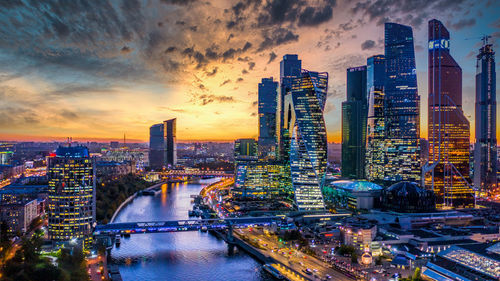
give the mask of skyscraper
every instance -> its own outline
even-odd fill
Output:
[[[286,109],[284,103],[284,99],[287,93],[291,91],[293,80],[301,75],[301,60],[298,59],[298,55],[292,54],[283,55],[283,59],[280,63],[280,90],[277,97],[277,123],[276,127],[277,137],[277,158],[286,162],[288,161],[289,151],[289,144],[288,142],[289,138],[288,133],[284,127],[285,120],[284,117]]]
[[[494,52],[492,48],[492,44],[487,44],[487,38],[485,37],[485,43],[481,48],[477,57],[476,74],[476,81],[475,132],[476,139],[474,157],[474,185],[482,191],[488,192],[497,188],[497,150],[496,127],[496,77]]]
[[[342,150],[341,171],[343,177],[354,179],[365,179],[365,162],[367,123],[367,77],[366,66],[361,66],[347,69],[347,101],[342,103]]]
[[[284,129],[289,133],[290,152],[289,157],[290,161],[292,185],[297,206],[299,210],[320,210],[324,209],[324,205],[321,188],[326,171],[327,157],[327,140],[326,129],[323,114],[326,100],[328,84],[328,73],[310,72],[306,70],[302,70],[301,76],[293,80],[291,91],[285,97],[285,107],[286,111],[284,116],[285,124]]]
[[[405,180],[419,182],[421,175],[421,167],[419,159],[420,149],[419,143],[420,137],[420,122],[419,105],[420,99],[417,89],[417,82],[413,36],[411,27],[393,23],[385,23],[385,46],[386,74],[384,83],[385,93],[384,106],[385,110],[386,154],[386,175],[385,180],[391,182]]]
[[[164,167],[174,167],[177,163],[176,135],[176,118],[167,120],[162,123],[156,124],[150,127],[150,136],[149,159],[149,166],[154,169],[161,169]]]
[[[259,125],[259,136],[258,143],[259,149],[259,154],[261,158],[274,158],[276,143],[276,124],[277,102],[277,94],[278,82],[274,81],[272,77],[270,78],[263,78],[261,82],[258,86],[258,103]]]
[[[366,159],[365,173],[368,180],[382,183],[386,175],[386,157],[385,138],[384,101],[385,61],[384,55],[376,55],[367,59],[367,90],[368,104],[367,127],[367,136]]]
[[[424,172],[427,172],[425,180],[427,188],[432,189],[436,196],[436,208],[462,207],[473,207],[474,201],[473,194],[469,184],[469,147],[470,143],[469,134],[469,122],[464,115],[462,108],[462,70],[450,54],[450,36],[448,30],[440,21],[434,19],[428,22],[429,40],[429,69],[428,73],[429,105],[428,113],[429,162],[424,168]]]
[[[49,238],[53,241],[68,241],[74,239],[80,239],[89,238],[92,232],[96,214],[95,195],[95,172],[94,163],[90,156],[87,148],[82,146],[66,147],[61,146],[56,151],[55,155],[48,158],[48,177],[49,181],[48,202],[48,228]]]

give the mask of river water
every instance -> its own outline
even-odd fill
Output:
[[[198,232],[177,232],[175,233],[149,234],[135,234],[128,238],[122,238],[120,247],[112,249],[111,254],[113,263],[118,265],[123,279],[127,281],[155,280],[273,280],[266,272],[262,271],[261,264],[244,252],[236,248],[233,254],[229,256],[227,243],[208,233]],[[115,219],[115,222],[131,222],[188,219],[188,210],[192,208],[190,195],[198,194],[203,186],[216,180],[212,179],[191,183],[163,184],[161,193],[154,196],[144,196],[136,198],[132,202],[122,209]]]

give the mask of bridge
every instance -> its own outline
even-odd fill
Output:
[[[235,175],[231,172],[223,171],[211,170],[189,169],[186,169],[182,170],[167,170],[159,172],[159,175],[163,177],[205,177],[203,176],[212,177],[232,177]]]
[[[250,217],[236,218],[214,219],[199,219],[187,220],[165,221],[140,222],[111,223],[104,225],[97,225],[94,231],[94,236],[111,236],[119,234],[133,234],[156,233],[178,232],[185,231],[212,230],[231,230],[228,232],[231,232],[233,228],[244,228],[256,226],[268,226],[274,223],[281,225],[288,225],[288,224],[285,218],[280,216],[271,216],[269,217]]]

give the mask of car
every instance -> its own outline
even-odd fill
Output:
[[[331,279],[332,277],[328,274],[326,274],[325,277],[325,279]]]
[[[308,275],[312,275],[312,271],[308,268],[306,269],[301,270]]]
[[[318,272],[318,271],[315,267],[313,270],[314,272]]]

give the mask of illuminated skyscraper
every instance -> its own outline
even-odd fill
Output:
[[[492,48],[492,44],[487,44],[487,38],[485,37],[485,43],[481,48],[477,57],[476,74],[476,83],[475,134],[476,138],[474,158],[474,183],[475,187],[487,192],[497,187],[497,150],[496,127],[496,77],[494,52]]]
[[[362,66],[347,69],[347,101],[342,103],[342,154],[341,167],[342,177],[354,179],[361,179],[365,178],[365,160],[367,124],[367,82],[367,77],[366,66]]]
[[[276,127],[277,137],[277,158],[286,162],[288,161],[289,151],[289,144],[288,142],[289,138],[287,130],[284,126],[286,121],[284,117],[286,109],[284,103],[284,99],[287,93],[291,91],[292,85],[294,79],[301,76],[301,60],[298,59],[298,55],[292,54],[283,55],[283,59],[280,63],[280,89],[277,98],[277,123]]]
[[[48,158],[48,177],[49,181],[48,202],[48,228],[49,238],[53,241],[68,241],[74,239],[80,239],[87,238],[91,235],[95,218],[96,207],[95,202],[95,172],[94,163],[90,156],[87,148],[82,146],[68,147],[59,147],[54,155]]]
[[[285,123],[284,129],[289,133],[290,152],[289,157],[290,161],[292,185],[297,206],[299,210],[320,210],[324,209],[324,204],[321,189],[326,171],[327,157],[327,140],[326,129],[323,114],[326,100],[328,84],[328,73],[310,72],[306,70],[302,70],[301,76],[293,80],[291,91],[285,97],[285,113],[284,117]]]
[[[258,141],[259,151],[259,156],[264,159],[269,157],[274,158],[276,143],[276,124],[277,102],[277,94],[278,82],[274,81],[272,77],[270,78],[263,78],[261,82],[258,86],[258,103],[259,125],[259,137]]]
[[[164,167],[174,167],[177,163],[176,135],[176,118],[167,120],[162,123],[156,124],[150,127],[150,136],[149,159],[149,166],[154,169],[161,169]]]
[[[377,55],[367,59],[367,89],[368,105],[367,128],[366,162],[365,172],[368,180],[382,183],[386,175],[386,158],[385,137],[384,102],[385,60],[384,55]]]
[[[436,208],[473,207],[474,201],[472,190],[469,185],[469,148],[470,144],[469,133],[469,122],[464,115],[462,108],[462,70],[450,54],[450,36],[448,31],[440,21],[434,19],[429,22],[429,69],[428,73],[429,105],[428,113],[429,162],[424,168],[426,175],[425,181],[427,188],[432,189],[436,196]]]
[[[393,23],[385,23],[385,45],[386,75],[384,83],[385,93],[384,106],[385,110],[386,154],[387,159],[385,180],[391,182],[404,180],[418,182],[421,176],[421,167],[419,158],[420,152],[420,126],[419,103],[420,99],[417,89],[417,80],[415,64],[415,60],[413,36],[411,27]]]

